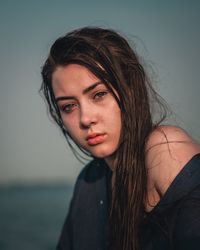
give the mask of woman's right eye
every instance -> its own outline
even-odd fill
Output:
[[[66,105],[62,105],[60,109],[62,110],[60,111],[67,113],[71,113],[77,105],[75,104],[64,104]]]

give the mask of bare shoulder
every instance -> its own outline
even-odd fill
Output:
[[[150,182],[154,184],[161,194],[164,194],[167,189],[173,180],[185,165],[195,154],[200,153],[200,146],[187,132],[180,128],[175,126],[160,126],[155,129],[150,135],[147,141],[146,146],[146,165]]]

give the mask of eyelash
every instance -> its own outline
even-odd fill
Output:
[[[95,99],[99,99],[104,98],[104,96],[108,93],[105,91],[100,91],[96,93],[93,98]]]
[[[73,104],[66,104],[62,106],[60,107],[62,108],[60,108],[62,112],[69,113],[71,113],[73,111],[73,107],[77,106],[76,105],[76,104],[71,103]]]
[[[68,114],[72,112],[74,107],[78,105],[74,103],[68,103],[70,104],[65,104],[60,108],[62,112],[68,113]],[[103,98],[109,93],[105,91],[100,91],[96,93],[95,93],[93,97],[93,98],[95,101],[99,101]]]

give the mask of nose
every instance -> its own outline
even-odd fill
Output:
[[[92,127],[90,126],[97,123],[97,113],[95,108],[90,105],[83,105],[85,106],[81,106],[80,113],[80,127],[83,128],[87,128]]]

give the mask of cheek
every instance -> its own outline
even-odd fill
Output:
[[[79,131],[81,131],[74,126],[66,126],[66,129],[72,140],[78,144],[78,145],[82,146],[83,142],[82,136],[81,135]]]
[[[118,140],[120,136],[121,132],[121,111],[118,107],[115,106],[109,110],[112,110],[112,112],[106,115],[106,119],[109,129],[111,133],[114,137],[114,141]]]
[[[113,108],[113,112],[111,116],[112,120],[111,120],[113,124],[116,128],[116,130],[121,130],[121,111],[118,106]]]
[[[116,119],[116,126],[115,124],[116,128],[116,138],[118,142],[119,145],[119,141],[121,136],[122,123],[121,118],[121,112],[120,110],[117,114]]]
[[[72,138],[76,138],[78,136],[78,132],[75,126],[66,126],[66,129]]]
[[[73,139],[75,136],[76,135],[78,134],[78,127],[76,121],[73,119],[64,119],[62,116],[62,120],[65,127],[67,131]]]

